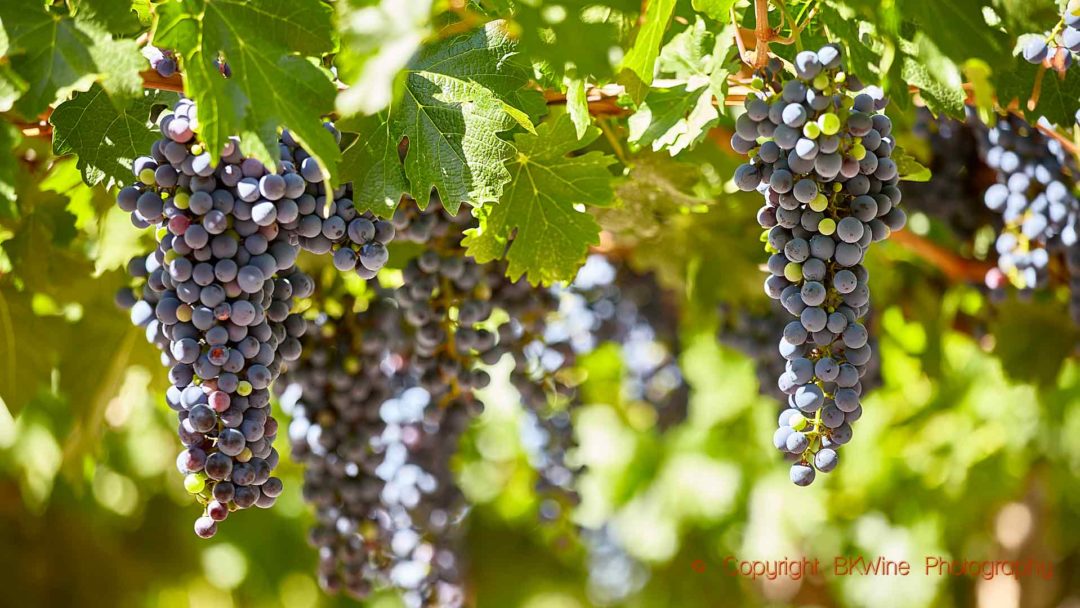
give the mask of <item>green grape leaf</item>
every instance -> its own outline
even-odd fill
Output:
[[[5,62],[0,65],[0,112],[9,112],[13,107],[15,102],[26,90],[28,85],[12,68],[9,63]],[[0,57],[6,57],[9,53],[9,40],[6,32],[0,22]]]
[[[186,91],[198,105],[199,137],[206,143],[215,163],[229,136],[240,135],[242,151],[269,165],[275,165],[279,157],[278,129],[286,126],[323,169],[331,181],[336,181],[340,151],[332,135],[322,126],[322,116],[333,110],[336,90],[327,72],[308,59],[334,51],[331,7],[318,0],[262,0],[257,3],[234,0],[181,0],[158,5],[154,43],[180,53]],[[220,56],[230,65],[232,77],[224,79],[215,63]]]
[[[901,41],[901,49],[905,54],[902,60],[901,77],[905,82],[918,88],[921,96],[930,110],[935,114],[944,113],[959,119],[964,118],[964,104],[966,95],[962,87],[963,79],[958,67],[947,57],[941,54],[930,39],[918,34],[913,42]]]
[[[651,147],[655,152],[668,147],[673,156],[703,135],[705,130],[717,121],[719,116],[716,108],[712,106],[713,95],[709,89],[695,92],[689,91],[684,87],[669,89],[652,89],[641,106],[628,120],[629,133],[628,138],[631,143]]]
[[[987,3],[983,0],[898,0],[897,9],[904,17],[916,23],[920,34],[927,37],[946,56],[957,64],[962,64],[970,58],[980,59],[991,65],[995,65],[1007,59],[1008,49],[1007,34],[999,28],[989,26],[984,16],[983,8]]]
[[[422,208],[428,204],[433,189],[438,191],[443,205],[454,214],[464,201],[477,206],[498,200],[510,176],[505,164],[514,154],[514,145],[499,135],[517,127],[532,131],[532,116],[546,109],[539,92],[523,90],[531,75],[516,59],[515,47],[502,22],[492,22],[474,33],[427,48],[411,63],[405,75],[404,93],[401,103],[391,108],[390,121],[395,144],[403,138],[409,139],[404,169],[414,198]],[[345,174],[346,179],[356,179],[356,174]]]
[[[1054,71],[1049,70],[1043,75],[1037,106],[1027,114],[1032,117],[1044,116],[1053,123],[1060,125],[1070,125],[1075,123],[1075,115],[1080,97],[1080,73],[1077,69],[1068,70],[1064,78],[1059,77]],[[998,101],[1001,106],[1007,106],[1013,102],[1019,102],[1020,107],[1026,108],[1031,97],[1039,66],[1030,64],[1018,56],[1013,59],[1009,69],[998,71],[997,85]]]
[[[919,162],[916,158],[909,154],[902,147],[898,146],[893,150],[892,159],[896,162],[899,174],[901,180],[916,182],[928,182],[932,177],[932,173],[930,169]]]
[[[133,40],[114,40],[92,11],[82,11],[73,18],[65,17],[47,12],[41,3],[8,3],[0,3],[0,19],[9,39],[9,56],[11,68],[25,84],[25,92],[13,104],[15,110],[25,117],[35,117],[58,99],[66,97],[73,92],[88,89],[92,83],[99,82],[119,103],[133,98],[141,91],[142,83],[139,72],[145,65]],[[13,92],[21,88],[12,78],[0,76],[0,94],[10,102]]]
[[[139,16],[135,11],[132,0],[77,0],[78,10],[82,16],[89,16],[93,20],[100,23],[110,32],[116,34],[131,34],[137,32],[140,28]]]
[[[19,160],[15,155],[12,150],[19,141],[20,136],[16,127],[6,122],[0,122],[0,220],[15,218],[17,214],[16,197],[16,175]]]
[[[61,302],[40,293],[16,290],[7,285],[0,286],[0,396],[12,413],[18,413],[46,390],[55,389],[57,393],[67,396],[84,421],[96,426],[103,424],[102,410],[115,395],[134,347],[147,348],[141,329],[132,325],[123,314],[117,314],[112,294],[124,283],[126,273],[115,273],[107,278],[97,277],[81,282],[77,290],[69,290],[66,295],[77,296],[76,307],[61,306]],[[98,356],[88,358],[83,355],[94,351]],[[77,320],[68,316],[76,310],[79,316]],[[37,344],[35,348],[25,348],[26,344]]]
[[[616,195],[620,204],[616,207],[600,209],[595,214],[603,229],[612,233],[619,242],[632,244],[635,249],[642,248],[641,241],[658,238],[679,218],[696,210],[708,208],[714,201],[698,197],[694,191],[701,178],[701,168],[697,163],[683,162],[666,154],[650,152],[643,152],[632,157],[633,169],[626,180],[621,181],[616,189]]]
[[[396,91],[395,81],[399,73],[420,48],[424,40],[431,32],[432,0],[352,0],[341,3],[342,52],[334,59],[343,80],[350,85],[348,89],[340,92],[337,99],[337,111],[346,116],[358,113],[373,114],[386,108],[400,91]]]
[[[726,24],[731,22],[731,8],[738,0],[692,0],[692,6],[694,10],[722,23]]]
[[[63,343],[62,328],[52,320],[39,317],[33,312],[31,293],[14,289],[7,281],[0,285],[0,397],[13,413],[18,413],[32,400],[41,388],[50,385],[56,348]],[[43,345],[45,348],[25,348],[31,344]]]
[[[613,177],[607,168],[616,162],[614,157],[595,151],[576,156],[567,155],[588,145],[599,136],[600,130],[591,126],[583,139],[576,138],[575,126],[566,114],[538,126],[536,134],[520,134],[515,137],[517,156],[506,165],[514,179],[506,187],[498,205],[485,208],[480,212],[480,227],[469,230],[463,242],[469,255],[484,263],[505,256],[509,262],[508,276],[515,281],[523,275],[533,284],[570,280],[584,261],[589,245],[598,244],[599,224],[582,206],[605,207],[614,202]]]
[[[87,184],[94,185],[104,182],[122,183],[132,181],[131,164],[136,157],[147,154],[159,134],[150,121],[151,108],[158,105],[172,105],[178,97],[174,92],[148,91],[134,103],[121,110],[116,107],[102,87],[95,85],[89,91],[77,94],[71,99],[57,106],[49,119],[54,128],[53,152],[58,155],[73,153],[78,156],[78,166]]]
[[[677,34],[661,49],[658,59],[659,70],[693,86],[695,82],[702,84],[707,83],[709,76],[713,69],[714,36],[708,31],[704,20],[697,16],[695,22]]]
[[[676,0],[655,0],[648,3],[642,24],[632,46],[623,59],[619,67],[618,80],[624,87],[636,104],[641,102],[653,80],[655,66],[663,37],[675,7]]]
[[[1007,375],[1021,381],[1052,386],[1065,362],[1080,340],[1080,333],[1059,306],[1046,303],[1021,301],[1013,299],[999,306],[997,320],[991,329],[995,338],[994,353],[1001,361]]]
[[[359,211],[370,210],[383,218],[392,215],[403,194],[409,189],[403,168],[398,158],[398,147],[391,135],[388,113],[382,112],[371,116],[347,120],[340,123],[341,128],[359,133],[356,141],[344,151],[340,169],[342,174],[351,177],[353,185],[353,200]]]
[[[651,89],[636,113],[629,118],[629,142],[650,147],[655,151],[667,148],[672,156],[697,144],[719,120],[718,106],[722,104],[726,96],[728,71],[722,64],[723,56],[727,51],[727,46],[720,43],[719,38],[707,31],[704,21],[699,17],[694,23],[672,38],[660,53],[659,66],[662,73],[672,75],[677,86],[659,87]]]
[[[14,236],[0,245],[13,266],[12,274],[18,277],[25,290],[46,294],[60,301],[66,301],[78,295],[78,288],[90,282],[93,268],[83,251],[71,246],[79,234],[76,225],[76,216],[68,210],[69,198],[54,191],[40,189],[35,181],[39,176],[20,171],[16,176],[16,191],[20,217],[11,227]]]
[[[0,65],[0,112],[7,112],[11,110],[18,99],[28,88],[28,84],[8,65]]]
[[[567,111],[575,126],[576,131],[576,135],[580,138],[584,136],[592,122],[589,112],[588,101],[584,81],[580,79],[576,79],[567,81],[566,101]]]
[[[550,4],[523,2],[515,4],[513,19],[520,31],[520,45],[522,52],[532,59],[544,62],[557,80],[569,69],[579,78],[592,78],[598,81],[609,80],[613,71],[609,50],[619,46],[619,31],[616,18],[634,13],[640,8],[640,3],[629,0],[569,0],[554,6]]]
[[[153,11],[153,4],[154,0],[132,0],[131,3],[132,9],[136,14],[137,18],[142,26],[146,27],[152,25],[154,16]]]

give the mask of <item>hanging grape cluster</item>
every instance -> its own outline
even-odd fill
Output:
[[[986,130],[976,119],[972,110],[968,121],[959,121],[943,115],[935,117],[926,108],[919,108],[912,130],[925,143],[929,156],[928,166],[934,178],[924,182],[907,182],[904,191],[904,206],[911,212],[921,212],[940,220],[965,244],[973,241],[977,232],[986,226],[1000,227],[1000,215],[985,207],[981,195],[995,178],[995,172],[981,161],[981,142]]]
[[[1040,35],[1030,35],[1021,50],[1022,57],[1031,64],[1044,65],[1062,72],[1068,70],[1075,59],[1074,55],[1080,53],[1080,0],[1069,0],[1062,13],[1061,18],[1053,30]]]
[[[356,310],[361,303],[350,294],[340,300],[340,314],[319,313],[312,321],[301,359],[291,367],[277,387],[283,391],[281,402],[293,419],[289,432],[293,455],[305,468],[304,499],[315,507],[316,524],[308,537],[319,553],[319,581],[330,592],[342,590],[359,599],[367,596],[375,585],[392,585],[404,591],[410,605],[459,606],[449,598],[460,595],[453,536],[465,505],[447,463],[470,413],[452,403],[439,407],[412,371],[409,352],[415,341],[401,330],[407,327],[392,295],[379,290],[367,300],[365,310]],[[320,285],[319,301],[329,301],[338,291]]]
[[[164,78],[172,77],[177,71],[177,60],[175,54],[170,50],[166,49],[162,49],[152,45],[145,45],[142,50],[142,55],[146,58],[149,63],[151,68],[159,75]]]
[[[997,266],[987,274],[987,285],[998,289],[1009,283],[1019,289],[1033,289],[1047,284],[1050,261],[1056,252],[1075,250],[1079,245],[1080,202],[1075,193],[1077,169],[1073,158],[1057,140],[1048,137],[1018,116],[1004,115],[986,131],[983,146],[984,161],[997,172],[997,182],[986,190],[984,197],[986,207],[1002,216],[1004,224],[996,240]]]
[[[459,435],[483,406],[475,392],[490,382],[486,368],[508,354],[515,362],[509,378],[520,394],[525,411],[521,435],[541,493],[539,515],[561,539],[573,525],[568,516],[578,500],[575,486],[578,469],[568,456],[575,446],[571,410],[576,401],[575,390],[562,375],[578,354],[568,336],[595,335],[580,351],[591,350],[600,338],[633,344],[646,325],[636,303],[650,303],[656,284],[643,282],[636,297],[620,298],[614,268],[600,257],[590,258],[580,282],[563,289],[538,288],[507,280],[503,264],[478,265],[464,256],[459,242],[472,221],[467,214],[450,215],[435,202],[423,211],[409,201],[400,207],[393,220],[398,239],[422,243],[425,249],[404,265],[401,285],[389,289],[369,280],[361,296],[345,293],[340,280],[319,285],[308,311],[310,331],[303,337],[302,354],[277,385],[283,405],[294,419],[288,431],[294,456],[305,466],[304,496],[317,512],[310,539],[319,552],[319,581],[326,590],[365,598],[373,588],[398,588],[409,606],[455,606],[461,603],[461,567],[457,538],[467,507],[450,470]],[[655,356],[637,367],[660,378]],[[582,312],[587,316],[583,332],[567,319]],[[658,363],[673,366],[673,356],[666,351]],[[563,305],[569,301],[581,306],[570,313]]]
[[[214,166],[209,151],[197,140],[198,112],[191,100],[181,99],[158,119],[163,137],[152,145],[151,154],[134,160],[135,183],[120,190],[116,202],[139,228],[155,227],[156,247],[152,254],[129,265],[139,290],[122,293],[117,301],[130,306],[132,321],[146,328],[148,340],[159,346],[172,383],[165,400],[179,415],[178,433],[185,447],[176,464],[185,476],[185,486],[205,508],[194,529],[199,536],[210,537],[231,511],[255,506],[270,507],[282,490],[280,480],[269,475],[279,458],[272,445],[278,425],[269,412],[270,386],[287,362],[299,358],[306,322],[291,312],[293,299],[311,296],[313,281],[294,267],[301,246],[319,252],[346,250],[356,257],[356,272],[369,277],[386,263],[385,243],[393,236],[393,230],[377,230],[375,217],[357,212],[346,188],[329,189],[315,160],[285,131],[281,137],[279,166],[271,170],[255,159],[242,156],[239,139],[232,138],[221,152],[221,162]],[[326,127],[337,137],[341,137],[329,122]]]
[[[729,306],[721,306],[719,313],[720,321],[717,337],[720,342],[742,353],[752,361],[758,380],[760,393],[782,402],[782,408],[787,408],[788,395],[779,389],[776,379],[787,371],[787,361],[776,356],[776,335],[783,333],[785,327],[789,322],[781,305],[773,300],[770,310],[756,312],[743,309],[736,310]],[[871,358],[860,381],[865,392],[879,388],[882,382],[880,366],[877,358]],[[865,327],[872,325],[874,313],[872,309],[862,321]],[[877,350],[877,339],[872,331],[868,341],[871,350]]]
[[[748,96],[731,142],[736,151],[748,154],[751,161],[738,167],[733,180],[742,191],[760,191],[766,200],[758,215],[770,253],[765,291],[797,319],[785,325],[778,349],[786,368],[777,383],[789,405],[780,418],[773,444],[793,461],[789,475],[796,485],[810,485],[817,471],[829,472],[838,464],[838,448],[852,439],[851,424],[861,416],[862,379],[871,358],[868,333],[861,321],[869,311],[868,273],[861,263],[869,245],[902,228],[907,218],[899,206],[898,167],[890,157],[894,146],[891,121],[880,112],[887,103],[876,90],[864,90],[854,78],[842,72],[840,48],[829,44],[816,52],[804,51],[795,56],[795,79],[774,62],[766,68],[761,91]]]
[[[324,589],[364,597],[375,587],[396,587],[410,606],[460,606],[463,600],[457,538],[467,506],[450,469],[460,435],[483,406],[475,392],[490,382],[484,366],[496,363],[505,353],[521,351],[522,335],[509,330],[511,320],[492,321],[495,310],[542,332],[542,318],[523,313],[528,301],[545,302],[545,290],[507,281],[504,265],[479,265],[464,256],[459,243],[472,218],[465,213],[450,215],[435,201],[422,211],[409,201],[397,211],[392,224],[400,239],[424,244],[424,251],[405,264],[402,285],[388,290],[368,281],[365,297],[341,296],[341,284],[321,285],[313,310],[341,309],[313,316],[300,359],[291,365],[280,387],[283,404],[294,418],[289,433],[295,456],[305,465],[304,498],[315,507],[317,522],[310,539],[320,553],[319,580]]]

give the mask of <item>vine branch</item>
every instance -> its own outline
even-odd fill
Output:
[[[163,90],[181,93],[183,92],[183,81],[179,72],[175,73],[171,76],[167,77],[163,77],[153,69],[141,72],[144,88]]]
[[[752,66],[755,70],[763,68],[768,63],[769,49],[769,42],[775,38],[775,31],[769,26],[768,15],[768,6],[769,0],[754,0],[755,20],[755,48],[753,54]]]
[[[986,273],[995,265],[991,262],[970,259],[961,256],[909,230],[906,229],[892,232],[889,240],[895,243],[938,268],[954,283],[963,282],[982,283],[985,279]]]

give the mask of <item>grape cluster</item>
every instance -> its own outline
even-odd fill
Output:
[[[491,287],[487,280],[489,275],[484,267],[461,255],[451,254],[444,255],[430,249],[408,263],[403,272],[405,284],[394,293],[405,320],[414,330],[411,365],[418,371],[422,383],[436,398],[455,397],[488,386],[489,374],[475,365],[481,360],[489,364],[497,362],[503,352],[496,348],[498,337],[496,333],[481,326],[491,315],[493,308],[490,298]]]
[[[613,266],[597,257],[586,266],[606,270],[600,280],[584,278],[566,293],[507,280],[503,264],[478,265],[464,257],[459,241],[472,220],[465,214],[450,215],[436,203],[421,212],[407,201],[394,216],[397,238],[424,243],[424,251],[405,264],[402,285],[389,290],[370,280],[360,295],[349,295],[341,282],[320,285],[311,308],[309,330],[304,336],[302,354],[277,385],[283,407],[293,416],[289,431],[293,454],[305,465],[304,496],[315,508],[316,522],[309,538],[319,552],[319,583],[326,589],[364,598],[377,586],[398,589],[409,606],[461,606],[463,601],[457,533],[468,508],[449,468],[461,433],[482,407],[475,391],[489,382],[484,367],[509,354],[517,364],[510,375],[527,409],[520,432],[542,494],[540,517],[556,532],[574,526],[567,515],[579,499],[574,488],[578,469],[566,458],[575,441],[570,410],[577,397],[560,373],[577,355],[567,336],[573,329],[559,321],[563,301],[591,302],[598,313],[588,312],[588,329],[621,341],[641,328],[641,313],[655,295],[655,283],[643,282],[633,301],[645,302],[631,314],[620,302]]]
[[[368,539],[383,487],[374,474],[382,459],[372,445],[385,428],[377,405],[391,398],[394,391],[393,379],[403,364],[397,353],[399,314],[392,302],[380,297],[369,302],[364,314],[357,314],[352,297],[342,302],[343,313],[332,317],[322,313],[310,321],[310,329],[304,337],[302,357],[290,367],[276,387],[281,393],[281,403],[292,419],[288,432],[293,459],[304,466],[303,499],[315,507],[316,523],[308,537],[319,553],[319,583],[328,591],[344,590],[359,599],[370,593],[374,565],[380,545],[377,538]]]
[[[348,300],[341,316],[318,315],[306,340],[303,358],[284,376],[282,402],[293,418],[289,431],[294,456],[305,465],[304,498],[316,508],[316,523],[308,537],[319,553],[319,584],[329,592],[345,591],[359,600],[368,596],[375,585],[392,586],[403,591],[408,606],[458,606],[459,577],[453,534],[465,504],[447,464],[471,413],[456,402],[439,408],[409,370],[406,357],[408,346],[400,314],[392,299],[380,294],[359,315]]]
[[[306,322],[291,310],[293,299],[311,296],[314,282],[294,267],[301,245],[314,249],[357,248],[361,251],[359,272],[363,277],[386,261],[384,253],[365,261],[363,251],[383,247],[386,237],[365,229],[372,219],[358,214],[348,197],[349,188],[329,189],[316,163],[286,131],[282,133],[279,166],[272,172],[257,160],[241,156],[239,139],[231,139],[221,152],[221,162],[215,167],[208,152],[195,136],[199,124],[195,105],[185,98],[158,119],[163,138],[153,144],[150,155],[132,162],[137,182],[118,191],[117,203],[140,229],[155,226],[156,248],[151,255],[128,266],[140,281],[140,294],[125,291],[117,300],[131,306],[132,321],[146,328],[148,340],[160,346],[171,384],[165,400],[179,414],[179,435],[185,447],[176,464],[185,476],[185,486],[206,508],[194,527],[197,535],[210,538],[231,510],[271,506],[282,490],[280,480],[269,476],[278,456],[272,446],[278,423],[269,413],[270,386],[288,361],[299,359]],[[347,227],[359,221],[367,222],[359,239]]]
[[[781,415],[773,444],[793,461],[789,475],[796,485],[810,485],[817,471],[830,472],[837,464],[837,448],[851,440],[851,424],[861,416],[862,379],[871,358],[868,333],[861,321],[869,309],[868,273],[861,263],[869,245],[904,227],[906,216],[899,206],[898,167],[890,157],[894,144],[890,119],[879,113],[887,103],[874,88],[859,92],[861,85],[842,71],[840,49],[830,44],[817,51],[801,51],[794,60],[795,78],[776,70],[758,93],[747,96],[744,113],[738,117],[731,145],[751,159],[735,171],[734,182],[742,191],[760,191],[766,200],[757,217],[766,234],[769,276],[764,291],[797,318],[786,325],[778,348],[787,368],[777,381],[790,406]]]
[[[662,287],[654,274],[636,272],[626,264],[597,255],[591,255],[569,288],[555,290],[559,297],[558,314],[547,322],[546,337],[552,343],[566,342],[576,354],[588,353],[604,342],[618,345],[625,370],[622,392],[625,398],[649,404],[656,411],[660,428],[666,428],[682,421],[687,413],[688,389],[677,360],[681,350],[678,313],[670,304],[669,292]]]
[[[1023,45],[1021,50],[1023,58],[1031,64],[1042,64],[1062,72],[1068,70],[1074,59],[1074,55],[1080,53],[1080,0],[1069,0],[1058,23],[1053,30],[1042,35],[1031,35]]]
[[[1000,225],[1000,215],[988,210],[981,199],[986,185],[995,179],[995,172],[984,165],[980,157],[980,141],[984,136],[984,127],[973,120],[959,121],[943,115],[935,117],[926,108],[919,108],[912,131],[924,141],[931,155],[927,164],[933,175],[927,182],[909,182],[905,184],[904,205],[908,210],[921,212],[939,219],[964,243],[971,243],[981,228]]]
[[[460,606],[463,602],[456,537],[466,506],[449,467],[461,433],[481,407],[473,392],[490,381],[479,365],[483,359],[491,364],[501,355],[496,334],[485,328],[493,309],[491,294],[505,279],[503,266],[480,266],[464,257],[459,244],[468,214],[449,215],[436,203],[421,212],[407,202],[395,217],[395,229],[404,239],[424,242],[426,249],[403,268],[404,285],[388,290],[368,281],[365,302],[351,296],[338,297],[342,284],[320,288],[318,310],[342,309],[341,313],[313,317],[313,330],[304,338],[304,354],[286,373],[282,403],[294,416],[289,431],[294,453],[306,466],[304,493],[317,512],[310,539],[320,552],[319,583],[330,592],[341,590],[362,599],[376,586],[397,588],[408,606]]]
[[[394,216],[393,227],[398,239],[424,244],[424,250],[404,265],[401,285],[390,290],[368,280],[362,296],[340,293],[349,290],[339,282],[321,285],[311,309],[327,312],[312,316],[300,356],[277,385],[283,406],[293,416],[289,431],[293,454],[305,465],[304,497],[315,507],[316,523],[309,538],[319,552],[319,580],[323,588],[363,598],[375,587],[395,587],[409,606],[461,606],[461,567],[456,538],[467,507],[449,468],[460,434],[482,406],[475,391],[489,383],[485,367],[510,354],[517,365],[510,374],[526,408],[521,433],[531,463],[538,472],[542,520],[573,525],[567,517],[578,499],[575,489],[577,469],[566,458],[575,440],[569,407],[575,403],[575,394],[560,373],[577,356],[566,327],[558,322],[560,304],[570,295],[577,302],[592,302],[588,329],[643,349],[640,310],[647,309],[656,292],[654,282],[641,283],[631,311],[621,301],[612,266],[597,257],[586,266],[610,269],[604,286],[585,277],[567,293],[507,280],[503,264],[479,265],[465,257],[459,241],[473,220],[466,213],[450,214],[436,202],[422,211],[406,200]],[[640,368],[658,377],[654,351]],[[662,365],[673,365],[673,357],[666,350]]]
[[[375,474],[385,483],[380,496],[383,505],[378,515],[380,525],[387,533],[390,557],[387,580],[403,592],[402,597],[408,607],[461,608],[464,604],[461,560],[458,554],[460,525],[467,512],[466,502],[455,481],[450,464],[462,434],[475,414],[475,409],[467,399],[453,399],[443,404],[433,403],[431,394],[421,386],[405,390],[398,398],[384,402],[379,410],[387,426],[376,444],[385,455]]]
[[[720,342],[741,352],[753,361],[759,384],[759,393],[779,400],[787,408],[788,395],[779,389],[776,379],[787,371],[787,360],[776,357],[776,335],[782,334],[788,321],[779,303],[773,301],[771,310],[756,312],[722,305],[719,312],[720,322],[718,337]],[[863,390],[868,391],[878,388],[882,382],[880,366],[877,358],[871,358],[861,379]],[[872,309],[862,321],[864,326],[869,327],[874,319]],[[872,352],[877,346],[877,338],[872,331],[868,343]]]
[[[142,53],[149,63],[151,68],[157,72],[162,78],[168,78],[174,75],[177,70],[177,62],[175,54],[170,50],[156,47],[152,45],[147,45],[142,48]]]
[[[575,486],[579,470],[568,453],[576,446],[571,414],[579,402],[575,387],[563,370],[573,365],[579,355],[590,353],[602,344],[617,345],[625,367],[621,397],[650,404],[657,413],[661,428],[680,422],[687,412],[688,389],[676,360],[679,352],[677,318],[665,305],[664,293],[652,275],[635,273],[625,264],[612,263],[600,255],[591,255],[571,285],[544,290],[533,289],[523,282],[506,285],[492,297],[510,315],[510,321],[499,328],[500,344],[508,344],[516,364],[510,379],[518,390],[527,411],[522,423],[522,438],[531,463],[539,475],[538,488],[543,498],[539,512],[543,521],[569,525],[566,517],[579,500]]]
[[[1080,205],[1075,192],[1077,169],[1074,160],[1058,141],[1048,137],[1018,116],[1004,114],[986,131],[983,149],[985,163],[997,172],[997,182],[989,187],[983,196],[986,208],[1001,214],[1004,224],[995,244],[998,255],[997,268],[991,269],[987,276],[987,286],[997,289],[1009,283],[1020,289],[1033,289],[1046,284],[1051,257],[1057,250],[1077,248],[1080,217]]]

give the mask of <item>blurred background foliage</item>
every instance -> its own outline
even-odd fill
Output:
[[[580,482],[582,539],[541,523],[517,394],[505,379],[507,360],[496,367],[483,412],[465,438],[455,465],[461,485],[475,506],[467,522],[468,586],[477,606],[504,607],[783,605],[892,606],[1075,606],[1080,600],[1080,491],[1080,367],[1072,356],[1078,335],[1055,294],[991,303],[979,287],[952,281],[895,242],[876,247],[869,260],[882,385],[871,393],[843,465],[810,488],[794,487],[770,443],[777,403],[760,392],[755,360],[722,341],[730,313],[768,315],[756,266],[759,250],[751,197],[724,191],[731,158],[708,143],[678,161],[644,152],[634,157],[670,182],[623,183],[621,208],[600,215],[613,246],[603,253],[614,263],[656,276],[682,350],[677,358],[689,388],[685,413],[667,413],[627,391],[627,357],[618,343],[603,343],[579,360],[583,402],[574,415],[579,446],[570,456],[586,468]],[[323,606],[346,602],[322,596],[313,577],[316,555],[304,541],[310,514],[300,497],[301,473],[284,452],[280,472],[288,488],[274,509],[243,514],[209,543],[190,534],[191,509],[173,463],[176,447],[170,413],[160,401],[165,382],[155,352],[111,301],[127,259],[145,246],[103,189],[84,186],[71,159],[54,159],[32,139],[20,143],[19,217],[5,223],[0,266],[0,563],[7,606]],[[853,554],[911,560],[917,573],[905,578],[825,576],[757,581],[727,576],[723,559],[820,558]],[[1040,559],[1054,564],[1051,580],[924,576],[920,566],[925,555],[965,560]],[[915,213],[911,231],[947,231],[937,218]],[[642,212],[660,219],[652,232],[640,231]],[[393,596],[378,596],[369,606],[396,606]]]
[[[619,117],[597,118],[606,136],[591,144],[635,169],[618,184],[618,207],[594,211],[604,230],[596,255],[657,280],[680,368],[689,388],[683,412],[659,408],[630,389],[629,355],[619,343],[602,343],[578,361],[583,398],[573,417],[579,445],[570,456],[584,468],[575,520],[584,528],[580,536],[541,523],[521,405],[501,363],[484,395],[486,410],[469,429],[453,466],[474,508],[466,522],[467,587],[480,608],[783,606],[1080,608],[1080,332],[1067,315],[1064,288],[992,299],[980,285],[955,279],[895,239],[873,247],[868,259],[881,382],[865,399],[865,413],[839,467],[808,488],[794,487],[771,441],[779,406],[760,383],[761,362],[725,341],[737,316],[766,317],[772,312],[761,290],[762,244],[754,217],[759,195],[737,193],[728,178],[739,161],[714,133],[677,157],[626,144],[628,125]],[[20,136],[8,122],[0,122],[0,143],[15,162],[1,164],[0,246],[0,606],[141,607],[313,607],[351,604],[322,594],[315,581],[316,554],[304,540],[312,516],[300,496],[302,472],[289,460],[287,441],[278,441],[285,492],[272,510],[255,510],[231,519],[211,542],[190,533],[195,510],[173,466],[178,446],[172,414],[161,401],[166,381],[155,350],[112,302],[129,258],[150,248],[104,186],[85,186],[74,158],[54,156],[46,139]],[[896,6],[919,16],[927,65],[959,81],[958,63],[970,78],[989,65],[1029,76],[1036,68],[1009,59],[997,29],[986,52],[939,11],[978,12],[980,3],[968,0],[872,2],[827,2],[837,27],[856,14],[899,40]],[[723,559],[831,558],[854,554],[911,560],[914,574],[905,578],[820,576],[766,581],[726,576]],[[921,565],[926,555],[958,560],[1037,559],[1054,565],[1050,580],[923,576]],[[985,263],[993,232],[960,237],[938,213],[912,212],[908,232]],[[1009,32],[1033,31],[1055,19],[1054,2],[992,1]],[[890,111],[905,148],[930,166],[935,150],[911,131],[916,110],[902,94]],[[430,5],[383,33],[408,39],[406,58],[432,29]],[[347,80],[387,44],[364,30],[371,49],[352,40],[338,59]],[[731,2],[679,2],[674,14],[688,23],[698,11],[719,20]],[[635,18],[610,29],[594,22],[599,41],[626,35]],[[523,8],[515,25],[528,32],[539,11]],[[397,599],[384,593],[366,604],[374,608],[397,607]],[[417,252],[401,246],[390,263],[398,268]],[[956,202],[928,195],[931,210]],[[731,129],[730,117],[720,117],[716,131]],[[526,35],[524,45],[552,46]]]

